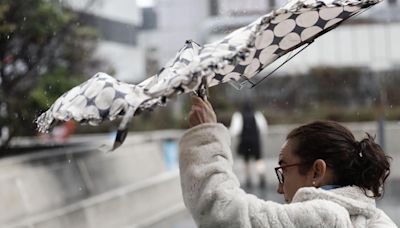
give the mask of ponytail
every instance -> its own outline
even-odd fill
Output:
[[[367,195],[367,190],[371,191],[373,195],[370,197],[382,197],[384,190],[384,183],[390,173],[390,165],[389,161],[391,158],[387,156],[380,146],[375,142],[374,138],[370,134],[366,133],[366,137],[359,142],[356,142],[354,149],[357,155],[349,164],[348,169],[351,175],[352,182],[356,185],[362,188]]]

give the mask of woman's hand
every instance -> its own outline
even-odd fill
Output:
[[[189,114],[189,126],[192,127],[205,123],[215,123],[217,122],[217,118],[215,113],[211,104],[207,99],[203,100],[200,97],[196,96],[192,96],[192,109]]]

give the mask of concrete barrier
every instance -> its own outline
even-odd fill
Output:
[[[180,134],[172,134],[169,130],[168,133],[162,132],[151,133],[140,135],[133,135],[127,138],[126,143],[116,151],[111,153],[105,153],[98,150],[99,145],[106,143],[103,137],[90,137],[96,142],[81,148],[61,148],[49,151],[44,151],[12,158],[2,159],[0,163],[0,211],[0,224],[10,227],[112,227],[117,223],[121,226],[127,224],[146,223],[146,218],[153,217],[158,214],[165,214],[164,210],[172,206],[182,205],[179,181],[177,170],[169,171],[163,158],[162,143],[164,138],[179,137]],[[170,192],[168,198],[161,194],[166,189]]]

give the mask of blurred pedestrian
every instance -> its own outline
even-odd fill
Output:
[[[191,128],[182,137],[180,144],[180,170],[182,191],[185,204],[199,227],[228,227],[232,228],[239,227],[257,228],[266,227],[362,227],[387,228],[397,227],[385,213],[376,207],[375,199],[382,196],[384,189],[384,184],[390,172],[389,158],[380,147],[369,135],[360,141],[356,140],[350,131],[336,122],[328,121],[317,121],[296,128],[289,133],[279,156],[279,166],[275,170],[279,181],[278,192],[283,195],[288,204],[281,204],[262,200],[253,195],[245,193],[240,187],[239,182],[232,170],[233,162],[230,147],[230,133],[222,124],[218,124],[216,116],[210,103],[194,96],[192,110],[189,115],[189,124]]]
[[[237,153],[243,157],[245,164],[245,185],[248,189],[252,187],[251,168],[253,159],[255,162],[255,166],[260,188],[265,190],[266,186],[265,163],[263,156],[263,144],[265,141],[268,128],[266,119],[260,111],[255,111],[252,103],[248,101],[243,103],[240,112],[236,112],[233,114],[230,126],[230,131],[232,136],[238,139]]]

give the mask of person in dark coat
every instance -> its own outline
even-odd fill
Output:
[[[242,156],[245,162],[246,183],[246,187],[250,188],[252,186],[251,173],[251,160],[255,160],[256,166],[257,174],[259,178],[259,184],[260,188],[266,188],[265,169],[265,163],[263,159],[263,140],[267,131],[267,123],[262,113],[254,109],[253,105],[249,102],[245,102],[242,106],[241,110],[233,115],[230,128],[232,135],[237,137],[238,139],[237,153]]]

